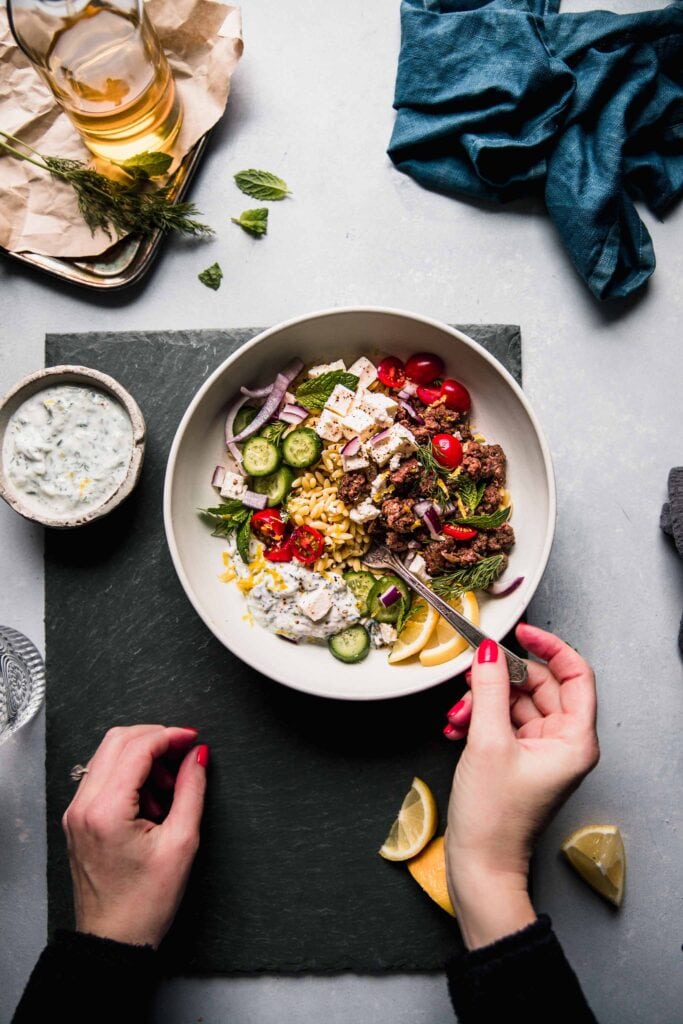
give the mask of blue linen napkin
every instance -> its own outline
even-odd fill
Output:
[[[579,274],[599,299],[625,297],[642,285],[655,269],[652,239],[637,212],[633,199],[642,199],[660,218],[683,191],[683,0],[676,0],[664,9],[623,15],[597,10],[584,13],[559,13],[560,0],[401,0],[402,37],[394,104],[398,112],[388,151],[396,166],[425,186],[453,195],[501,202],[532,192],[540,193]]]

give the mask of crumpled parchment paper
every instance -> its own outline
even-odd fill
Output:
[[[204,133],[220,119],[228,99],[231,77],[242,54],[241,9],[213,0],[148,0],[145,7],[169,58],[184,111],[183,123],[174,147],[174,156],[184,156]],[[82,219],[71,187],[52,178],[47,172],[0,152],[0,245],[6,249],[73,258],[100,255],[113,243],[101,230],[92,235]],[[91,161],[92,157],[46,85],[15,42],[9,29],[5,8],[0,9],[0,127],[48,155]]]

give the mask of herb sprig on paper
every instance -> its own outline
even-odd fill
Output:
[[[164,154],[144,154],[149,160],[129,166],[119,165],[131,180],[125,183],[115,181],[94,170],[81,161],[42,154],[10,133],[0,130],[0,149],[15,158],[28,162],[72,187],[76,196],[80,213],[92,233],[100,229],[111,239],[131,233],[146,236],[158,229],[175,231],[197,237],[205,237],[215,234],[210,227],[194,218],[198,211],[193,203],[185,202],[175,203],[171,198],[169,185],[148,189],[149,178],[158,174],[158,158]]]
[[[502,554],[497,554],[483,559],[474,565],[439,574],[432,579],[431,588],[437,594],[447,600],[457,598],[467,591],[472,590],[484,590],[501,575],[506,562],[506,556]]]
[[[358,389],[359,377],[346,371],[340,370],[334,370],[323,373],[300,384],[296,391],[296,400],[307,409],[322,409],[337,385],[342,385],[352,391]]]
[[[216,262],[198,274],[198,278],[202,284],[214,290],[219,290],[223,276],[221,266]]]
[[[268,210],[265,208],[258,208],[250,210],[246,210],[241,213],[238,218],[232,217],[231,221],[241,227],[247,232],[257,237],[263,236],[267,233],[268,215]]]
[[[260,201],[279,201],[292,194],[284,180],[268,171],[249,169],[235,174],[234,179],[238,188],[245,194]]]

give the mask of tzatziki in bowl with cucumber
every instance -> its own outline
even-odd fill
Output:
[[[554,527],[554,490],[549,451],[518,384],[483,348],[450,327],[403,312],[365,308],[314,314],[263,332],[232,355],[200,389],[181,422],[169,457],[164,500],[166,532],[175,567],[188,596],[210,629],[235,654],[269,677],[300,690],[341,699],[375,699],[411,693],[433,686],[467,668],[473,655],[465,640],[398,576],[366,567],[364,557],[375,543],[386,547],[432,590],[493,637],[502,638],[523,612],[546,564]]]

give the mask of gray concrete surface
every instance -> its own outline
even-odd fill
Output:
[[[594,662],[599,677],[601,765],[567,804],[541,841],[536,864],[536,907],[549,912],[601,1024],[677,1024],[683,1017],[681,791],[682,678],[675,639],[683,598],[683,569],[658,531],[658,516],[669,466],[683,462],[681,418],[682,209],[661,225],[645,212],[660,265],[643,295],[621,308],[599,307],[575,275],[548,220],[534,204],[516,204],[495,212],[430,194],[394,171],[384,153],[393,120],[391,101],[399,37],[397,0],[271,3],[252,0],[244,8],[245,57],[236,77],[228,115],[217,133],[192,194],[219,236],[209,244],[170,242],[145,286],[131,293],[103,299],[87,296],[0,260],[0,390],[42,364],[45,331],[204,327],[273,323],[306,311],[337,305],[378,304],[406,308],[451,322],[504,321],[523,325],[526,389],[546,429],[555,460],[559,501],[557,536],[552,558],[532,609],[533,620],[560,632]],[[442,977],[177,980],[160,993],[156,1019],[178,1024],[199,1020],[267,1024],[326,1020],[333,1024],[438,1024],[451,1018]],[[0,1020],[8,1020],[46,936],[43,755],[43,715],[0,748]],[[0,510],[0,619],[43,644],[42,534],[3,506]],[[558,845],[571,828],[592,821],[617,822],[624,833],[628,859],[627,892],[622,911],[614,913],[559,861]],[[295,197],[271,208],[268,238],[253,241],[227,220],[249,204],[232,185],[232,173],[250,165],[274,169],[290,183]],[[226,275],[219,293],[202,288],[195,274],[218,258]],[[614,1],[611,9],[623,11],[664,4]],[[597,4],[572,1],[564,9],[585,10]]]

